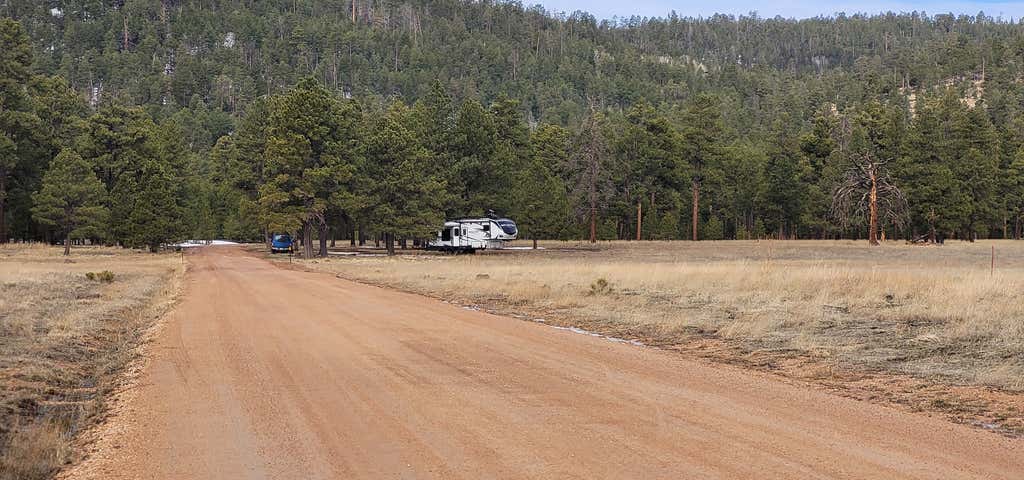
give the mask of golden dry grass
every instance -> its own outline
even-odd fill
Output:
[[[788,352],[822,358],[835,367],[895,372],[962,385],[983,385],[1012,392],[1024,390],[1024,242],[1001,241],[969,243],[951,242],[943,246],[916,246],[893,242],[875,248],[853,241],[720,242],[603,242],[595,249],[584,243],[544,242],[545,250],[492,252],[473,256],[402,255],[395,257],[347,257],[306,261],[307,266],[333,271],[345,277],[524,314],[664,346],[705,338],[719,339],[748,352]],[[996,246],[996,270],[990,273],[990,250]],[[608,290],[591,285],[600,279],[608,281]]]
[[[183,270],[182,259],[176,254],[151,255],[121,249],[97,247],[75,248],[71,257],[63,257],[61,249],[43,245],[0,245],[0,383],[0,480],[46,478],[70,459],[70,439],[101,412],[105,396],[113,387],[118,373],[131,360],[143,332],[175,293]],[[86,272],[111,271],[114,276],[111,282],[86,279]]]

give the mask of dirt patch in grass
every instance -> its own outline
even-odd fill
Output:
[[[1024,435],[1024,242],[996,241],[925,247],[892,242],[874,249],[863,242],[839,241],[743,242],[612,242],[593,246],[545,241],[543,250],[490,252],[473,256],[426,255],[418,252],[393,257],[339,257],[294,261],[305,268],[330,271],[344,278],[435,296],[451,302],[588,330],[702,357],[768,371],[857,398],[901,405],[908,409],[940,413],[952,419],[1011,435]],[[991,271],[991,248],[996,250],[996,269]]]
[[[177,292],[184,267],[180,256],[175,254],[153,255],[112,248],[91,247],[75,248],[71,257],[61,257],[61,249],[40,245],[0,245],[0,383],[0,480],[16,479],[25,480],[47,478],[74,458],[72,447],[75,436],[102,417],[109,394],[115,389],[124,368],[138,356],[137,348],[146,330],[172,302]]]

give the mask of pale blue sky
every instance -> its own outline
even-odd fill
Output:
[[[975,1],[911,1],[885,2],[874,0],[861,1],[791,0],[772,2],[761,2],[749,0],[726,0],[695,2],[676,0],[529,0],[523,0],[524,5],[540,4],[552,12],[563,11],[567,13],[577,10],[587,11],[599,18],[610,18],[614,16],[627,17],[634,14],[644,16],[665,16],[674,9],[680,16],[709,16],[715,13],[744,14],[756,10],[761,17],[782,16],[800,18],[828,15],[838,12],[855,13],[877,13],[887,11],[901,12],[924,11],[930,14],[949,13],[973,15],[981,11],[990,16],[1018,19],[1024,16],[1024,0],[1018,1],[985,0]]]

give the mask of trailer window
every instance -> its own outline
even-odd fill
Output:
[[[453,232],[453,236],[458,237],[459,237],[461,233],[459,228],[455,228],[451,231]]]
[[[490,230],[490,224],[488,223],[489,224],[485,224],[482,226],[482,230],[485,232],[489,232]]]
[[[516,224],[512,221],[508,219],[501,219],[496,222],[501,229],[508,235],[517,235],[517,229]]]
[[[452,237],[452,234],[451,229],[445,229],[441,231],[441,240],[444,241],[450,241]]]

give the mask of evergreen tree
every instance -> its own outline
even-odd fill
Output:
[[[65,149],[52,161],[42,181],[42,189],[33,195],[33,217],[42,224],[58,226],[64,242],[64,255],[70,255],[71,239],[96,238],[101,236],[109,214],[104,204],[106,193],[103,185],[95,175],[91,165],[73,150]]]
[[[456,208],[463,216],[472,212],[481,212],[496,208],[506,194],[508,185],[503,175],[504,164],[498,160],[498,146],[495,141],[497,134],[497,129],[493,115],[477,101],[472,99],[466,101],[461,105],[454,130],[452,151],[455,157],[455,182],[451,187],[461,200]],[[509,154],[506,148],[502,153]]]
[[[32,51],[29,39],[21,25],[8,18],[1,18],[0,23],[0,243],[6,243],[9,239],[8,225],[9,207],[13,191],[21,184],[31,185],[32,172],[36,171],[35,164],[41,153],[38,148],[41,123],[34,111],[26,87],[31,76]]]
[[[991,236],[990,228],[1000,221],[1000,171],[997,133],[980,106],[972,108],[964,106],[954,120],[953,133],[957,139],[959,155],[953,167],[954,174],[960,183],[960,189],[964,194],[970,207],[967,217],[963,219],[960,228],[960,238],[972,241],[980,235],[986,238]]]
[[[710,95],[703,94],[697,96],[686,112],[682,134],[683,154],[690,166],[692,202],[691,228],[692,240],[698,240],[699,207],[701,187],[705,173],[705,168],[716,160],[719,147],[718,143],[722,128],[721,124],[718,98]]]
[[[799,137],[799,149],[806,163],[809,167],[805,180],[808,184],[807,197],[807,209],[800,223],[817,232],[819,238],[825,238],[828,233],[833,230],[829,217],[829,194],[840,180],[842,172],[839,159],[839,148],[836,141],[839,120],[839,116],[829,111],[823,111],[818,113],[810,130]]]
[[[271,99],[269,109],[269,133],[265,153],[267,183],[260,188],[260,207],[271,228],[280,231],[300,231],[305,259],[313,256],[312,238],[314,229],[319,231],[321,241],[320,256],[326,256],[327,211],[338,191],[346,189],[355,169],[359,114],[353,104],[340,101],[312,79],[305,79],[289,92]]]
[[[1007,170],[1006,196],[1008,215],[1013,222],[1012,231],[1012,238],[1019,241],[1024,235],[1024,147],[1017,152],[1013,161]]]
[[[237,225],[244,231],[260,231],[265,243],[269,246],[271,240],[269,222],[259,207],[259,191],[267,181],[269,173],[265,156],[269,131],[268,106],[266,100],[260,100],[253,103],[239,123],[238,129],[229,137],[222,137],[210,152],[217,169],[222,172],[223,181],[231,188],[240,193],[237,202]]]
[[[455,155],[455,131],[458,115],[452,98],[440,80],[435,79],[428,94],[415,103],[411,112],[413,133],[419,137],[434,159],[427,171],[432,175],[438,175],[445,180],[449,188],[455,188],[462,183],[459,178],[458,164]],[[446,216],[458,216],[465,213],[461,196],[456,190],[457,195],[448,195],[444,209]]]
[[[521,236],[533,240],[533,248],[537,248],[537,240],[544,238],[560,238],[569,217],[569,205],[565,185],[555,173],[555,166],[562,165],[569,160],[569,132],[563,128],[548,124],[543,124],[531,133],[530,148],[531,155],[528,166],[519,170],[515,179],[512,200],[513,209],[510,213],[516,221]]]
[[[112,191],[121,176],[134,170],[140,162],[155,155],[153,148],[157,126],[148,113],[141,108],[124,106],[115,104],[108,104],[103,106],[86,120],[84,131],[76,140],[77,149],[96,169],[97,175],[104,184],[108,191]]]
[[[152,252],[157,252],[162,244],[182,239],[187,230],[183,224],[184,212],[178,178],[167,165],[161,164],[157,159],[144,159],[138,167],[134,175],[127,175],[117,183],[112,193],[118,200],[114,202],[111,210],[113,217],[123,219],[118,222],[115,232],[122,245],[135,248],[147,248]]]
[[[424,174],[433,160],[428,149],[418,141],[409,125],[412,118],[408,108],[397,102],[383,115],[371,121],[364,148],[363,176],[375,180],[365,185],[364,196],[370,199],[367,215],[374,220],[374,225],[383,233],[388,254],[393,256],[395,238],[427,238],[443,223],[442,208],[446,201],[446,181],[438,175]]]
[[[682,179],[689,171],[689,166],[680,158],[682,154],[680,138],[664,116],[658,114],[653,107],[641,102],[636,105],[627,113],[624,130],[616,141],[616,149],[619,156],[621,191],[628,207],[636,206],[636,221],[630,223],[636,225],[635,239],[642,239],[643,217],[651,219],[648,226],[653,227],[658,224],[659,215],[678,216],[678,192],[682,187]],[[654,232],[654,228],[650,228],[649,238],[677,238],[675,229],[662,229],[660,234]],[[646,203],[646,213],[642,208]]]
[[[961,114],[962,107],[958,99],[946,95],[942,97],[930,97],[919,100],[916,115],[907,136],[906,154],[898,164],[897,183],[904,188],[910,210],[913,233],[924,231],[933,243],[941,236],[952,236],[961,230],[971,216],[971,207],[967,193],[963,189],[963,183],[957,177],[959,159],[962,153],[960,142],[953,133],[952,121]]]
[[[589,225],[589,241],[594,244],[597,240],[598,217],[607,206],[609,198],[613,195],[614,187],[610,173],[614,170],[610,166],[611,157],[607,140],[608,135],[604,116],[592,105],[590,113],[575,137],[568,170],[573,188],[571,192],[577,218],[584,219]]]
[[[800,156],[796,143],[785,131],[783,121],[776,125],[776,140],[765,167],[766,188],[764,197],[766,205],[764,214],[766,226],[776,232],[779,239],[796,238],[799,233],[799,222],[806,208],[808,185],[803,181],[809,168]]]
[[[109,192],[108,207],[111,213],[107,237],[125,247],[140,248],[144,247],[156,252],[162,243],[179,240],[189,232],[184,220],[185,184],[187,161],[186,147],[182,144],[182,131],[172,121],[158,126],[144,110],[111,104],[103,107],[86,121],[84,132],[76,141],[79,151],[95,168],[98,176]]]
[[[714,191],[717,210],[724,219],[723,235],[729,234],[731,238],[744,239],[757,238],[764,233],[763,228],[759,232],[757,226],[764,212],[765,206],[765,195],[768,188],[766,174],[766,166],[768,162],[768,155],[761,148],[740,144],[723,147],[718,167],[709,178],[709,189]]]

